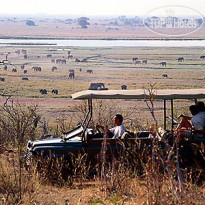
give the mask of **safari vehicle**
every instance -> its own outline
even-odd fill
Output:
[[[101,90],[103,91],[88,90],[76,93],[72,95],[73,100],[87,100],[88,106],[87,113],[82,124],[78,126],[74,129],[70,131],[63,133],[60,138],[53,138],[45,139],[34,141],[29,141],[27,146],[27,150],[26,159],[29,160],[31,156],[35,157],[40,153],[47,157],[50,153],[54,157],[62,157],[69,158],[70,154],[87,153],[88,159],[90,161],[94,164],[98,161],[102,148],[102,146],[106,146],[106,154],[110,156],[114,154],[115,156],[119,154],[119,151],[123,149],[123,145],[118,140],[110,138],[105,139],[103,133],[98,132],[96,134],[93,129],[89,128],[89,124],[93,116],[93,110],[92,101],[95,99],[116,99],[149,100],[152,96],[157,101],[163,101],[164,109],[164,133],[160,136],[161,138],[166,137],[167,119],[170,118],[171,120],[171,134],[174,127],[174,100],[179,99],[184,99],[195,100],[205,98],[205,89],[192,89],[174,90],[170,89],[158,90],[151,96],[149,92],[142,89],[135,90]],[[142,148],[147,145],[150,146],[152,141],[151,133],[148,131],[140,131],[136,133],[129,133],[126,138],[121,141],[129,141],[131,145],[137,141],[141,141]],[[171,116],[167,116],[167,102],[170,101]]]

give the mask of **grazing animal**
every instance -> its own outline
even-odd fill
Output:
[[[22,80],[29,80],[28,77],[22,77]]]
[[[70,55],[69,53],[68,58],[69,59],[73,59],[73,55]]]
[[[23,49],[21,50],[22,54],[26,55],[27,54],[27,50]]]
[[[135,65],[140,65],[141,63],[141,61],[135,61]]]
[[[70,55],[71,51],[68,51],[68,55]]]
[[[139,59],[137,57],[133,57],[135,58],[132,58],[133,62],[134,62]]]
[[[15,53],[19,55],[20,55],[20,50],[16,50]]]
[[[56,69],[57,71],[57,67],[55,66],[53,66],[51,70],[52,70],[53,73]]]
[[[105,87],[104,83],[91,83],[88,89],[91,90],[107,90],[109,89]]]
[[[56,59],[56,64],[61,64],[59,63],[63,64],[66,64],[66,60],[64,59]]]
[[[122,90],[126,90],[127,89],[127,85],[122,85],[121,88]]]
[[[79,71],[81,72],[82,70],[80,67]]]
[[[45,89],[41,89],[39,90],[41,94],[47,94],[47,90]]]
[[[205,56],[200,56],[201,59],[205,59]]]
[[[84,58],[80,61],[83,62],[87,62],[87,58]]]
[[[58,94],[58,90],[57,89],[53,89],[52,92],[54,94]]]
[[[4,77],[0,77],[0,81],[4,82],[5,80],[5,78]]]
[[[27,74],[27,70],[24,70],[24,74]]]
[[[47,58],[52,58],[52,54],[47,54]]]
[[[77,58],[76,57],[75,62],[87,62],[87,59],[89,58],[84,58],[81,60]]]
[[[61,62],[62,64],[66,64],[66,60],[64,58]]]
[[[61,63],[61,59],[56,59],[56,64],[57,64]]]
[[[70,78],[68,79],[74,79],[75,77],[75,73],[74,72],[70,72],[68,77]]]
[[[75,62],[82,62],[77,58],[76,57]]]
[[[167,78],[168,78],[168,75],[167,74],[163,74],[162,77]]]
[[[178,62],[183,62],[184,60],[184,58],[183,57],[179,57],[178,60]]]
[[[26,55],[24,55],[24,59],[27,59],[29,57]]]
[[[21,69],[24,69],[25,67],[25,65],[21,65]]]
[[[18,69],[14,68],[13,67],[12,72],[17,72],[17,70]]]
[[[93,70],[89,70],[91,69],[87,70],[87,73],[93,74]]]
[[[160,65],[166,67],[166,62],[161,62]]]
[[[3,69],[6,70],[8,69],[7,65],[4,65]]]
[[[146,60],[142,60],[142,64],[147,64],[147,58]]]
[[[35,66],[31,68],[35,71],[41,71],[42,70],[41,67]]]
[[[55,59],[52,59],[51,62],[54,63],[55,63]]]

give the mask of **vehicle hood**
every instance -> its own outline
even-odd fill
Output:
[[[73,138],[65,141],[61,138],[53,138],[38,140],[31,142],[31,140],[28,144],[28,150],[29,148],[31,152],[46,151],[56,151],[63,150],[61,151],[70,150],[82,149],[82,141],[80,137],[75,137]]]

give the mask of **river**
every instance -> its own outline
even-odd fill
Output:
[[[57,47],[55,46],[64,47],[116,47],[205,47],[205,40],[152,40],[52,40],[48,40],[40,39],[36,40],[32,39],[0,39],[0,47],[17,46],[50,46]]]

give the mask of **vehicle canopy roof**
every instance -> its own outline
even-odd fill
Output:
[[[135,90],[87,90],[79,92],[73,94],[72,97],[74,100],[93,99],[136,99],[141,100],[150,98],[150,94],[148,90],[142,89],[137,89]],[[154,99],[164,100],[181,99],[196,99],[205,98],[205,89],[160,89],[154,91]]]

